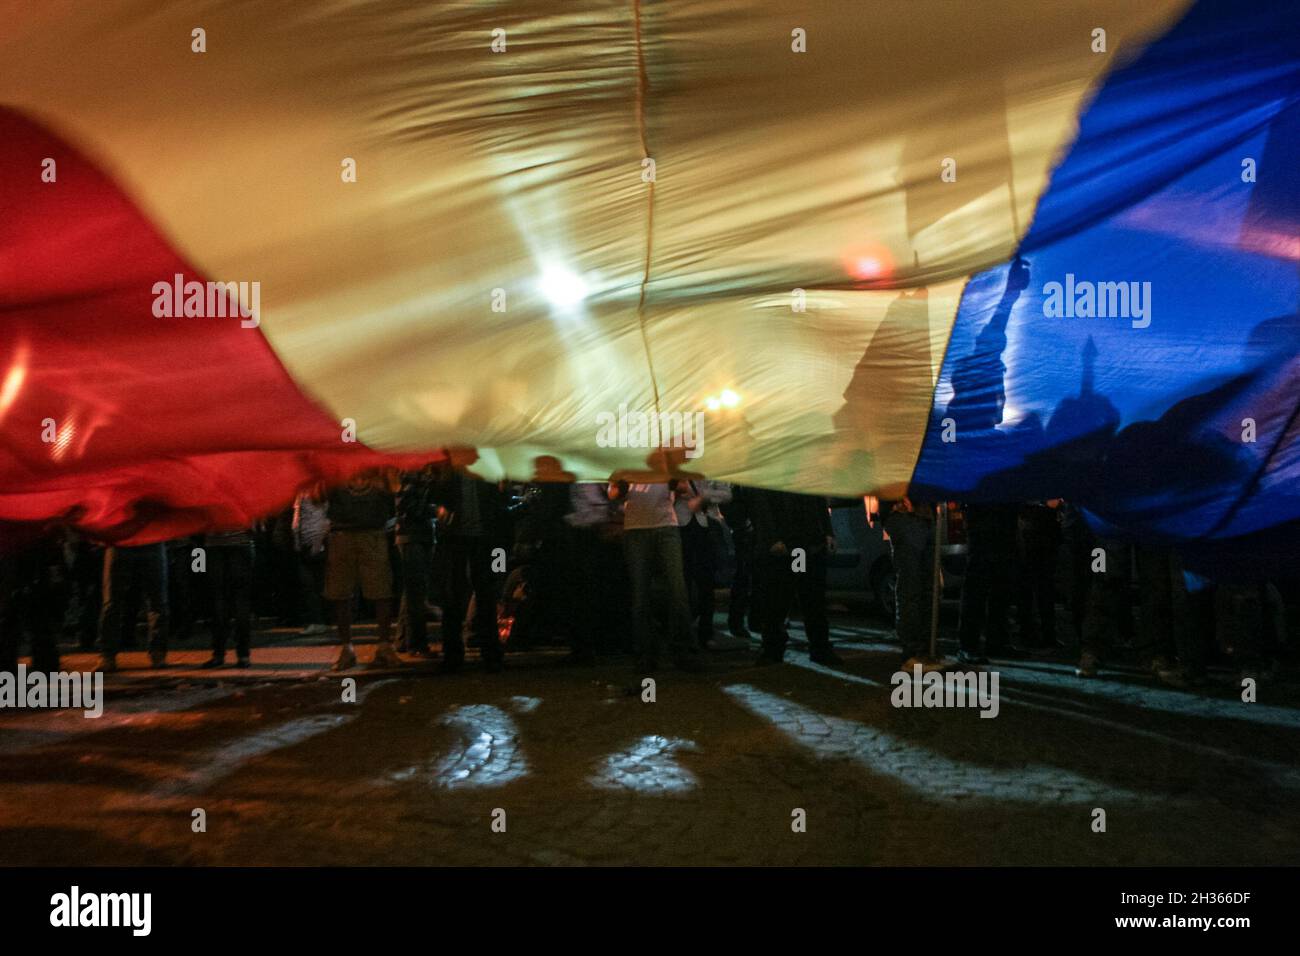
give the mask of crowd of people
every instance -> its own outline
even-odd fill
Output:
[[[146,647],[153,667],[166,667],[169,643],[190,637],[197,620],[208,620],[212,653],[203,668],[224,667],[232,644],[236,667],[250,666],[255,617],[271,617],[308,635],[337,634],[337,671],[359,665],[352,634],[358,608],[373,614],[378,636],[370,668],[401,667],[404,657],[433,657],[429,626],[441,620],[440,670],[458,671],[472,646],[489,672],[502,668],[507,647],[567,645],[570,661],[582,665],[612,654],[633,654],[639,673],[667,664],[693,670],[714,639],[716,591],[725,557],[731,557],[727,629],[736,638],[761,638],[757,664],[779,664],[786,651],[790,615],[801,616],[811,661],[833,668],[843,663],[831,645],[826,596],[827,560],[837,549],[826,498],[698,479],[574,481],[553,458],[542,457],[530,484],[493,483],[442,461],[408,472],[369,470],[338,486],[303,492],[287,510],[247,528],[140,546],[99,546],[60,527],[0,555],[0,671],[15,669],[22,635],[31,637],[33,668],[57,671],[59,636],[74,634],[83,650],[99,647],[101,670],[115,671],[119,649],[135,646],[138,617],[144,615]],[[978,666],[997,656],[1079,648],[1078,675],[1088,679],[1120,648],[1146,650],[1150,669],[1171,685],[1198,686],[1215,654],[1230,646],[1242,674],[1261,674],[1285,640],[1281,596],[1270,581],[1211,581],[1183,569],[1175,551],[1095,538],[1068,502],[969,505],[961,509],[967,544],[958,629],[960,664]],[[934,600],[935,505],[905,498],[880,504],[895,575],[895,626],[905,669],[928,658]],[[1066,632],[1058,628],[1058,578],[1065,582]]]

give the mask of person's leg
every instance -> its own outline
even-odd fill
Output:
[[[1035,552],[1034,532],[1032,527],[1022,524],[1014,555],[1013,586],[1014,603],[1016,608],[1017,645],[1029,647],[1040,644],[1042,640],[1037,607],[1037,576],[1033,563]]]
[[[793,582],[789,555],[756,555],[754,568],[756,593],[763,602],[763,621],[761,631],[762,649],[759,659],[773,662],[782,660],[788,638],[785,625],[791,606]]]
[[[334,615],[339,644],[346,648],[351,648],[352,600],[331,601],[334,610]]]
[[[254,558],[253,545],[233,549],[229,562],[231,610],[233,617],[233,629],[237,660],[240,664],[249,661],[251,650],[252,608],[252,595]]]
[[[191,637],[193,623],[193,602],[192,598],[194,574],[191,570],[192,558],[192,547],[188,540],[166,547],[169,593],[169,627],[173,640],[184,642]]]
[[[968,561],[960,598],[959,637],[960,650],[965,654],[978,657],[981,653],[980,637],[985,625],[992,577],[992,570],[989,564],[990,556],[986,553],[982,541],[972,536],[969,543]]]
[[[566,591],[572,617],[572,634],[571,651],[574,658],[583,661],[595,659],[600,628],[604,583],[600,565],[600,551],[593,532],[575,529],[569,540],[573,561],[566,575]]]
[[[376,618],[378,643],[382,645],[391,645],[393,637],[392,632],[392,602],[391,598],[376,598],[373,602]]]
[[[211,623],[211,639],[212,655],[210,664],[223,663],[229,640],[233,612],[231,567],[229,562],[233,548],[212,547],[207,549],[206,572],[212,596],[213,616]]]
[[[148,649],[151,662],[155,667],[162,666],[165,662],[168,647],[170,622],[167,566],[165,544],[149,546],[140,553],[140,584],[146,608],[148,627]]]
[[[1234,662],[1243,676],[1257,677],[1262,669],[1261,643],[1265,625],[1261,591],[1257,583],[1247,582],[1219,584],[1218,592],[1225,637],[1232,651]]]
[[[667,606],[670,648],[675,663],[680,664],[695,657],[697,649],[687,593],[682,554],[682,538],[677,528],[659,528],[653,530],[655,563],[662,578]]]
[[[490,668],[497,668],[503,660],[504,656],[497,625],[497,611],[505,573],[493,570],[493,546],[485,537],[475,541],[470,564],[471,585],[474,593],[475,608],[472,630],[483,661]]]
[[[925,519],[908,513],[896,512],[887,516],[885,528],[888,535],[895,578],[895,597],[894,620],[897,637],[905,659],[926,655],[929,650],[930,587],[933,554],[930,545],[931,532]]]
[[[1056,643],[1056,589],[1057,549],[1054,542],[1048,541],[1035,551],[1031,571],[1034,581],[1034,600],[1038,610],[1039,632],[1041,644],[1045,647],[1054,647]]]
[[[429,587],[430,559],[430,549],[427,544],[419,542],[409,542],[402,546],[403,570],[403,591],[401,617],[402,634],[408,650],[412,653],[424,653],[428,650],[426,605]]]
[[[102,595],[99,625],[99,641],[104,669],[114,669],[123,628],[123,611],[131,586],[130,562],[123,550],[115,547],[105,549],[102,571]]]
[[[728,613],[728,627],[732,634],[744,637],[748,612],[752,579],[752,562],[750,534],[746,531],[733,531],[732,538],[734,553],[734,566]]]
[[[826,609],[826,555],[822,552],[808,555],[806,571],[794,575],[797,595],[809,645],[810,658],[829,664],[835,661],[829,638],[829,624]]]
[[[392,643],[392,598],[394,585],[391,554],[387,534],[383,531],[368,531],[356,533],[357,563],[358,576],[363,597],[373,604],[377,627],[377,641],[375,655],[371,662],[372,667],[389,667],[400,666],[401,662]]]
[[[1142,595],[1142,601],[1139,617],[1142,635],[1152,642],[1152,655],[1157,664],[1168,667],[1176,653],[1173,630],[1171,553],[1166,549],[1141,547],[1136,550],[1136,558],[1139,588]]]
[[[714,633],[715,597],[715,580],[716,576],[714,544],[709,527],[700,528],[699,539],[698,570],[699,606],[697,614],[697,635],[700,646],[707,646],[712,640]]]
[[[1010,608],[1014,598],[1016,554],[1014,536],[1003,536],[996,540],[989,565],[990,583],[986,606],[985,629],[985,648],[987,654],[1004,653],[1010,644],[1009,625]]]
[[[322,595],[323,583],[323,556],[312,556],[304,549],[296,552],[296,571],[300,605],[303,609],[303,623],[305,628],[315,628],[325,623]]]
[[[348,670],[356,664],[356,657],[351,638],[351,629],[354,591],[359,577],[356,566],[357,550],[353,534],[346,532],[331,532],[327,541],[324,596],[333,608],[334,619],[340,651],[334,666],[334,670]]]
[[[711,638],[713,629],[712,622],[713,602],[711,565],[708,555],[710,547],[707,530],[693,521],[681,529],[681,541],[683,568],[694,635],[700,646],[705,646]]]
[[[891,557],[895,575],[895,596],[894,621],[896,636],[906,659],[925,653],[924,642],[921,636],[920,607],[919,596],[922,590],[919,560],[914,549],[902,547],[891,538]]]
[[[18,557],[13,554],[0,554],[0,673],[16,674],[19,660],[19,648],[22,626],[20,605]]]
[[[688,608],[693,628],[697,618],[700,598],[698,584],[697,553],[693,534],[691,530],[694,526],[693,522],[678,529],[682,558],[683,575]]]
[[[1102,555],[1092,557],[1089,568],[1090,579],[1087,591],[1088,599],[1083,626],[1082,654],[1077,672],[1080,676],[1090,677],[1096,675],[1099,664],[1106,659],[1112,647],[1112,634],[1120,629],[1120,618],[1127,615],[1127,570],[1120,567],[1125,553],[1122,548],[1107,546],[1097,542],[1094,546]]]
[[[1076,644],[1082,649],[1084,641],[1084,626],[1089,600],[1089,592],[1092,582],[1092,575],[1090,567],[1091,555],[1091,546],[1087,538],[1080,532],[1068,549],[1070,563],[1069,576],[1070,591],[1069,596],[1071,620]]]
[[[658,663],[658,641],[650,620],[650,597],[651,593],[653,533],[649,528],[625,531],[624,544],[631,596],[630,602],[635,651],[638,658],[637,665],[643,669],[653,669]]]
[[[1204,679],[1209,652],[1213,646],[1215,637],[1215,588],[1209,579],[1193,572],[1183,571],[1183,580],[1186,597],[1186,612],[1184,626],[1176,628],[1175,635],[1180,672],[1172,674],[1175,681],[1180,677],[1187,682],[1199,683]],[[1162,679],[1169,680],[1170,674],[1161,674]]]
[[[442,555],[445,572],[443,587],[443,615],[441,626],[443,660],[448,667],[458,667],[464,660],[464,645],[462,632],[470,596],[468,543],[465,537],[457,535],[446,535],[440,539],[437,546]]]

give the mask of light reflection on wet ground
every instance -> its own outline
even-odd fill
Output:
[[[659,735],[647,735],[629,749],[614,753],[605,759],[600,769],[590,780],[592,785],[602,789],[627,790],[648,794],[663,793],[681,793],[695,788],[697,784],[696,776],[677,762],[675,755],[680,751],[694,751],[698,749],[692,741],[680,738],[670,738]]]
[[[437,786],[450,789],[500,787],[527,774],[527,763],[518,745],[518,730],[511,716],[500,708],[485,703],[457,707],[438,722],[455,730],[459,739],[447,754],[438,760],[432,772],[433,783]]]
[[[1004,768],[964,763],[867,725],[837,717],[827,716],[783,698],[744,684],[727,686],[723,690],[749,710],[771,721],[788,737],[826,759],[847,759],[912,789],[926,799],[945,801],[976,799],[1040,803],[1090,803],[1102,798],[1113,800],[1137,800],[1138,794],[1058,768],[1039,765]]]

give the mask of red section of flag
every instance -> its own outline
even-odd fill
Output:
[[[0,521],[41,521],[66,517],[88,533],[109,540],[142,544],[208,528],[242,527],[288,503],[297,489],[320,479],[337,480],[367,465],[409,463],[342,440],[343,426],[299,390],[256,327],[243,328],[239,317],[156,318],[154,283],[184,280],[258,281],[258,276],[205,277],[187,263],[113,181],[71,145],[21,113],[0,108]]]

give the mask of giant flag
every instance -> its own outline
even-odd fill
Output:
[[[1056,0],[791,0],[511,0],[475,2],[340,0],[318,4],[16,0],[0,6],[0,521],[67,519],[106,538],[144,542],[203,527],[236,526],[285,503],[300,486],[374,464],[465,453],[481,475],[528,478],[543,454],[582,479],[644,466],[655,444],[684,444],[690,471],[751,485],[844,495],[874,492],[983,500],[1066,495],[1109,530],[1239,553],[1285,552],[1300,514],[1300,347],[1300,30],[1287,0]]]

